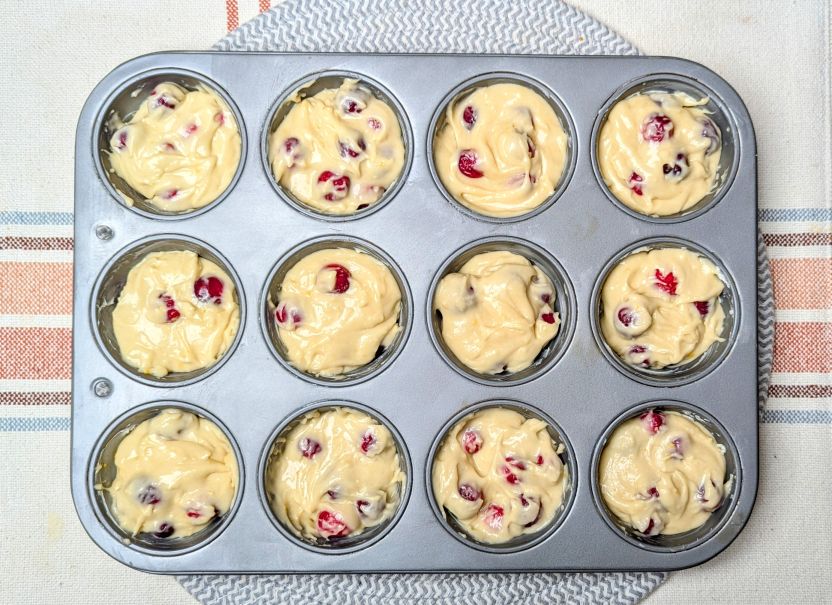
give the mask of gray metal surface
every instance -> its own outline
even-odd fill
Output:
[[[752,124],[740,97],[718,76],[700,65],[672,58],[290,54],[254,53],[160,53],[135,59],[114,70],[93,91],[79,118],[76,144],[72,460],[72,493],[80,519],[94,541],[116,559],[135,568],[162,573],[358,571],[667,570],[699,564],[723,550],[740,533],[753,507],[758,477],[756,314],[756,151]],[[341,399],[361,403],[383,415],[399,432],[412,459],[411,492],[400,519],[383,538],[363,549],[341,554],[317,552],[300,546],[274,528],[258,494],[258,464],[276,427],[314,401]],[[432,512],[425,479],[429,451],[440,429],[465,406],[485,400],[509,400],[534,406],[555,420],[571,446],[574,496],[557,530],[527,549],[508,553],[473,548],[450,534]],[[277,260],[304,241],[325,235],[358,237],[380,248],[400,267],[412,295],[411,330],[397,356],[384,370],[361,382],[329,387],[300,378],[277,362],[260,327],[265,281]],[[198,380],[158,384],[141,381],[113,362],[96,342],[92,297],[97,278],[117,253],[138,240],[161,234],[193,238],[212,246],[236,270],[246,314],[237,346],[220,367]],[[397,195],[377,211],[349,221],[327,221],[303,214],[275,193],[263,164],[261,140],[272,108],[292,84],[317,72],[336,70],[362,73],[386,88],[402,105],[413,133],[412,166]],[[149,402],[184,401],[218,417],[239,447],[243,481],[236,510],[210,540],[184,551],[152,551],[123,542],[105,520],[93,487],[93,451],[129,409]],[[208,78],[235,102],[247,142],[238,181],[222,200],[193,217],[156,219],[126,208],[103,181],[96,151],[100,115],[120,87],[148,70],[186,70]],[[553,91],[571,118],[576,163],[566,188],[549,208],[527,219],[509,222],[480,221],[447,201],[429,172],[430,124],[444,97],[463,82],[485,73],[518,73]],[[426,301],[433,277],[452,252],[480,238],[509,236],[534,243],[556,258],[574,288],[577,313],[573,335],[561,357],[541,375],[525,383],[475,381],[452,368],[431,343]],[[592,332],[593,287],[608,261],[626,246],[653,237],[678,237],[700,245],[722,263],[735,284],[736,334],[715,369],[690,382],[674,387],[645,385],[616,368],[603,354]],[[695,405],[721,425],[736,450],[740,479],[708,538],[680,548],[651,549],[624,537],[606,520],[593,495],[593,463],[601,438],[615,419],[644,402],[665,400]],[[725,194],[715,203],[683,221],[661,222],[634,217],[610,201],[596,178],[590,150],[600,110],[611,97],[649,74],[678,74],[702,85],[724,110],[732,129],[722,128],[733,159]],[[101,377],[111,382],[112,389],[100,389]]]

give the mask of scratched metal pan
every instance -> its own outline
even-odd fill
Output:
[[[94,542],[114,558],[134,568],[160,573],[351,572],[393,571],[672,570],[699,564],[719,554],[738,536],[752,511],[758,480],[756,313],[756,149],[752,123],[742,100],[728,83],[702,65],[675,58],[314,54],[172,52],[139,57],[116,68],[95,87],[81,113],[76,139],[73,391],[71,466],[73,498],[81,521]],[[397,513],[388,524],[337,547],[299,542],[269,511],[262,475],[281,436],[303,410],[343,404],[363,409],[391,427],[407,477]],[[483,405],[499,405],[548,420],[552,436],[564,444],[563,460],[571,473],[565,503],[550,527],[497,548],[470,541],[436,507],[429,484],[432,456],[452,422]],[[346,77],[361,79],[397,110],[407,150],[405,172],[380,203],[347,219],[324,217],[308,210],[273,181],[265,156],[267,134],[285,113],[284,100],[303,83],[312,93]],[[508,80],[528,85],[548,99],[570,137],[567,167],[555,194],[533,213],[516,219],[493,220],[461,207],[443,190],[432,163],[431,144],[446,103],[474,87]],[[288,365],[265,313],[287,262],[328,244],[367,250],[391,268],[403,292],[401,336],[368,367],[339,380],[312,379]],[[171,542],[126,535],[111,518],[107,494],[95,487],[112,479],[112,457],[120,438],[134,425],[168,404],[192,410],[214,420],[227,434],[239,459],[239,489],[231,511],[189,539]],[[597,462],[606,439],[617,423],[650,406],[684,411],[708,425],[725,449],[733,486],[721,509],[700,529],[680,536],[645,539],[624,528],[604,507],[597,483]],[[223,96],[237,119],[243,139],[242,163],[230,187],[217,201],[190,215],[158,214],[111,172],[106,154],[113,110],[127,116],[156,83],[167,79],[191,88],[203,84]],[[221,362],[209,370],[155,380],[137,374],[119,360],[110,322],[112,307],[130,267],[145,251],[189,248],[223,265],[236,282],[242,322],[238,338]],[[713,258],[725,277],[726,338],[695,364],[665,372],[636,371],[618,362],[598,334],[600,284],[615,260],[634,249],[680,244]],[[708,108],[723,132],[723,153],[717,190],[684,216],[661,219],[637,216],[608,193],[596,167],[595,141],[607,111],[616,100],[638,90],[682,90],[709,97]],[[480,250],[517,250],[532,259],[554,279],[563,327],[530,368],[518,375],[487,377],[462,369],[442,341],[429,299],[438,279]]]

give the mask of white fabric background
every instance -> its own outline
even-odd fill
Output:
[[[576,4],[651,54],[678,55],[705,63],[730,81],[747,102],[756,127],[760,150],[760,206],[808,206],[830,201],[830,29],[828,1],[781,2],[767,1],[669,3],[662,1],[579,0]],[[208,48],[224,34],[225,14],[223,0],[139,0],[111,3],[57,0],[5,4],[0,41],[0,92],[4,101],[0,117],[0,204],[37,210],[66,211],[72,204],[72,159],[75,121],[88,92],[109,69],[136,55],[157,50]],[[699,568],[675,573],[647,602],[703,603],[734,602],[832,602],[828,588],[832,555],[830,505],[832,483],[826,461],[830,443],[829,425],[761,425],[761,486],[755,511],[745,532],[725,553]],[[103,555],[84,534],[73,512],[68,483],[68,433],[5,433],[0,442],[0,603],[189,603],[192,599],[173,579],[134,572]],[[240,22],[256,14],[256,1],[240,0]]]

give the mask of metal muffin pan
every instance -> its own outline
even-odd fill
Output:
[[[739,534],[752,511],[758,480],[756,313],[756,149],[752,124],[744,104],[728,83],[702,65],[674,58],[172,52],[138,57],[113,70],[93,91],[80,115],[76,139],[73,388],[71,467],[73,499],[85,530],[104,551],[130,567],[158,573],[260,573],[414,571],[674,570],[702,563],[725,549]],[[275,527],[262,490],[262,466],[275,432],[312,404],[322,402],[364,406],[390,423],[408,456],[408,484],[396,522],[358,548],[309,549]],[[430,453],[450,421],[474,404],[488,401],[551,417],[567,445],[572,492],[554,528],[514,549],[479,548],[458,538],[437,516],[428,486]],[[108,454],[107,437],[123,428],[130,413],[168,404],[194,408],[219,421],[238,451],[241,482],[233,508],[204,538],[171,550],[126,540],[113,526],[94,484],[99,453]],[[408,148],[404,175],[380,204],[345,220],[303,211],[276,187],[264,156],[264,140],[282,98],[317,74],[359,75],[394,101]],[[281,363],[264,319],[272,273],[303,246],[328,238],[367,245],[392,267],[403,285],[403,337],[376,366],[353,380],[328,382],[301,376]],[[429,160],[435,125],[446,102],[467,87],[513,78],[531,83],[555,104],[571,138],[568,171],[547,207],[517,219],[497,221],[476,215],[446,197]],[[703,370],[670,382],[635,376],[610,359],[595,331],[596,285],[613,258],[650,240],[685,241],[716,259],[731,287],[729,337]],[[159,381],[141,378],[118,362],[98,308],[124,276],[105,277],[126,251],[176,238],[221,260],[237,283],[242,318],[237,342],[216,367],[197,376]],[[108,113],[135,109],[134,89],[169,78],[185,83],[199,81],[221,93],[238,119],[243,142],[239,174],[219,200],[191,214],[161,215],[143,207],[128,208],[109,182],[101,156]],[[736,480],[724,505],[697,535],[656,544],[633,538],[608,517],[595,482],[599,449],[616,423],[646,406],[686,410],[708,422],[727,449]],[[540,368],[519,380],[488,380],[457,369],[435,336],[429,295],[438,274],[469,246],[501,240],[511,249],[539,251],[543,270],[552,258],[563,323],[559,335],[538,360]],[[593,145],[606,111],[616,99],[637,89],[661,89],[670,84],[692,88],[712,98],[726,156],[723,181],[715,196],[684,216],[656,219],[633,214],[611,200],[598,173]]]

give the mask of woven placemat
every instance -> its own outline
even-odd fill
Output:
[[[590,55],[601,54],[635,55],[640,53],[633,45],[590,16],[559,0],[491,0],[479,2],[384,0],[378,2],[331,0],[287,0],[228,34],[213,48],[225,51],[281,51],[572,54]],[[413,605],[417,603],[475,603],[482,605],[561,603],[636,603],[665,581],[667,573],[624,573],[356,574],[244,576],[240,575],[178,576],[179,583],[192,595],[205,605],[265,603],[388,605]],[[767,391],[773,352],[774,310],[772,283],[762,237],[758,235],[759,394],[761,408]]]

